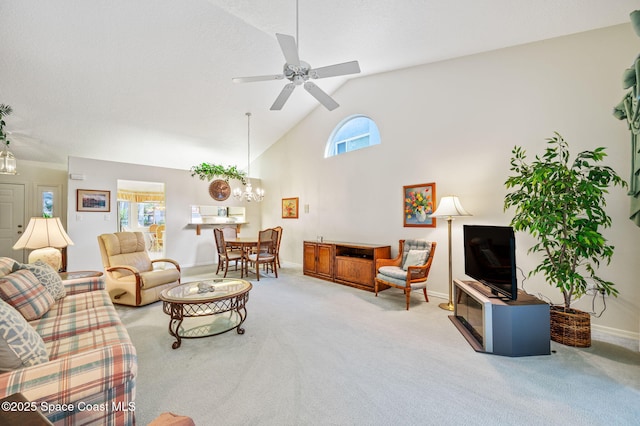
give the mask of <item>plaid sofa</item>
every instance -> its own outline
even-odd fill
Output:
[[[135,381],[137,373],[137,358],[135,348],[110,299],[102,277],[68,279],[63,282],[66,295],[55,301],[44,315],[28,323],[44,341],[49,361],[0,373],[0,398],[20,392],[39,409],[55,425],[72,425],[93,423],[104,425],[129,425],[135,423]],[[8,264],[11,259],[0,258],[0,263]],[[7,275],[0,272],[0,279]]]

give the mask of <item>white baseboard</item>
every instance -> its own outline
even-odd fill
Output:
[[[591,324],[592,334],[592,340],[596,340],[621,346],[636,352],[640,352],[640,333],[635,333],[604,326]]]

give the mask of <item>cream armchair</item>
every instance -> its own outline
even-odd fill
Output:
[[[146,251],[145,240],[142,232],[119,232],[111,234],[98,235],[98,239],[105,275],[106,286],[113,303],[134,306],[141,306],[157,301],[162,290],[180,283],[180,265],[172,259],[150,259]],[[169,266],[165,269],[154,269],[155,263],[162,263]]]

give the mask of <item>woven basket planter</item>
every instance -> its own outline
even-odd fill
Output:
[[[577,310],[560,306],[550,306],[550,328],[551,340],[568,346],[579,347],[591,347],[590,314]]]

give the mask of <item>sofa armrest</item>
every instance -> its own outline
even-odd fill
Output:
[[[152,264],[161,262],[168,263],[172,264],[179,272],[181,270],[180,267],[180,266],[177,261],[167,258],[161,258],[159,259],[154,259],[150,262],[152,262]]]
[[[63,280],[63,285],[64,285],[66,294],[69,295],[105,289],[105,280],[103,275],[92,277],[87,277]]]
[[[93,395],[105,393],[118,386],[133,388],[137,374],[137,356],[134,346],[129,343],[122,343],[63,357],[41,364],[0,374],[0,398],[20,391],[29,401],[36,402],[39,407],[60,404],[72,404],[77,411],[79,404],[87,403]],[[52,421],[65,416],[69,413],[46,411],[42,412]],[[123,399],[131,396],[122,395]]]

